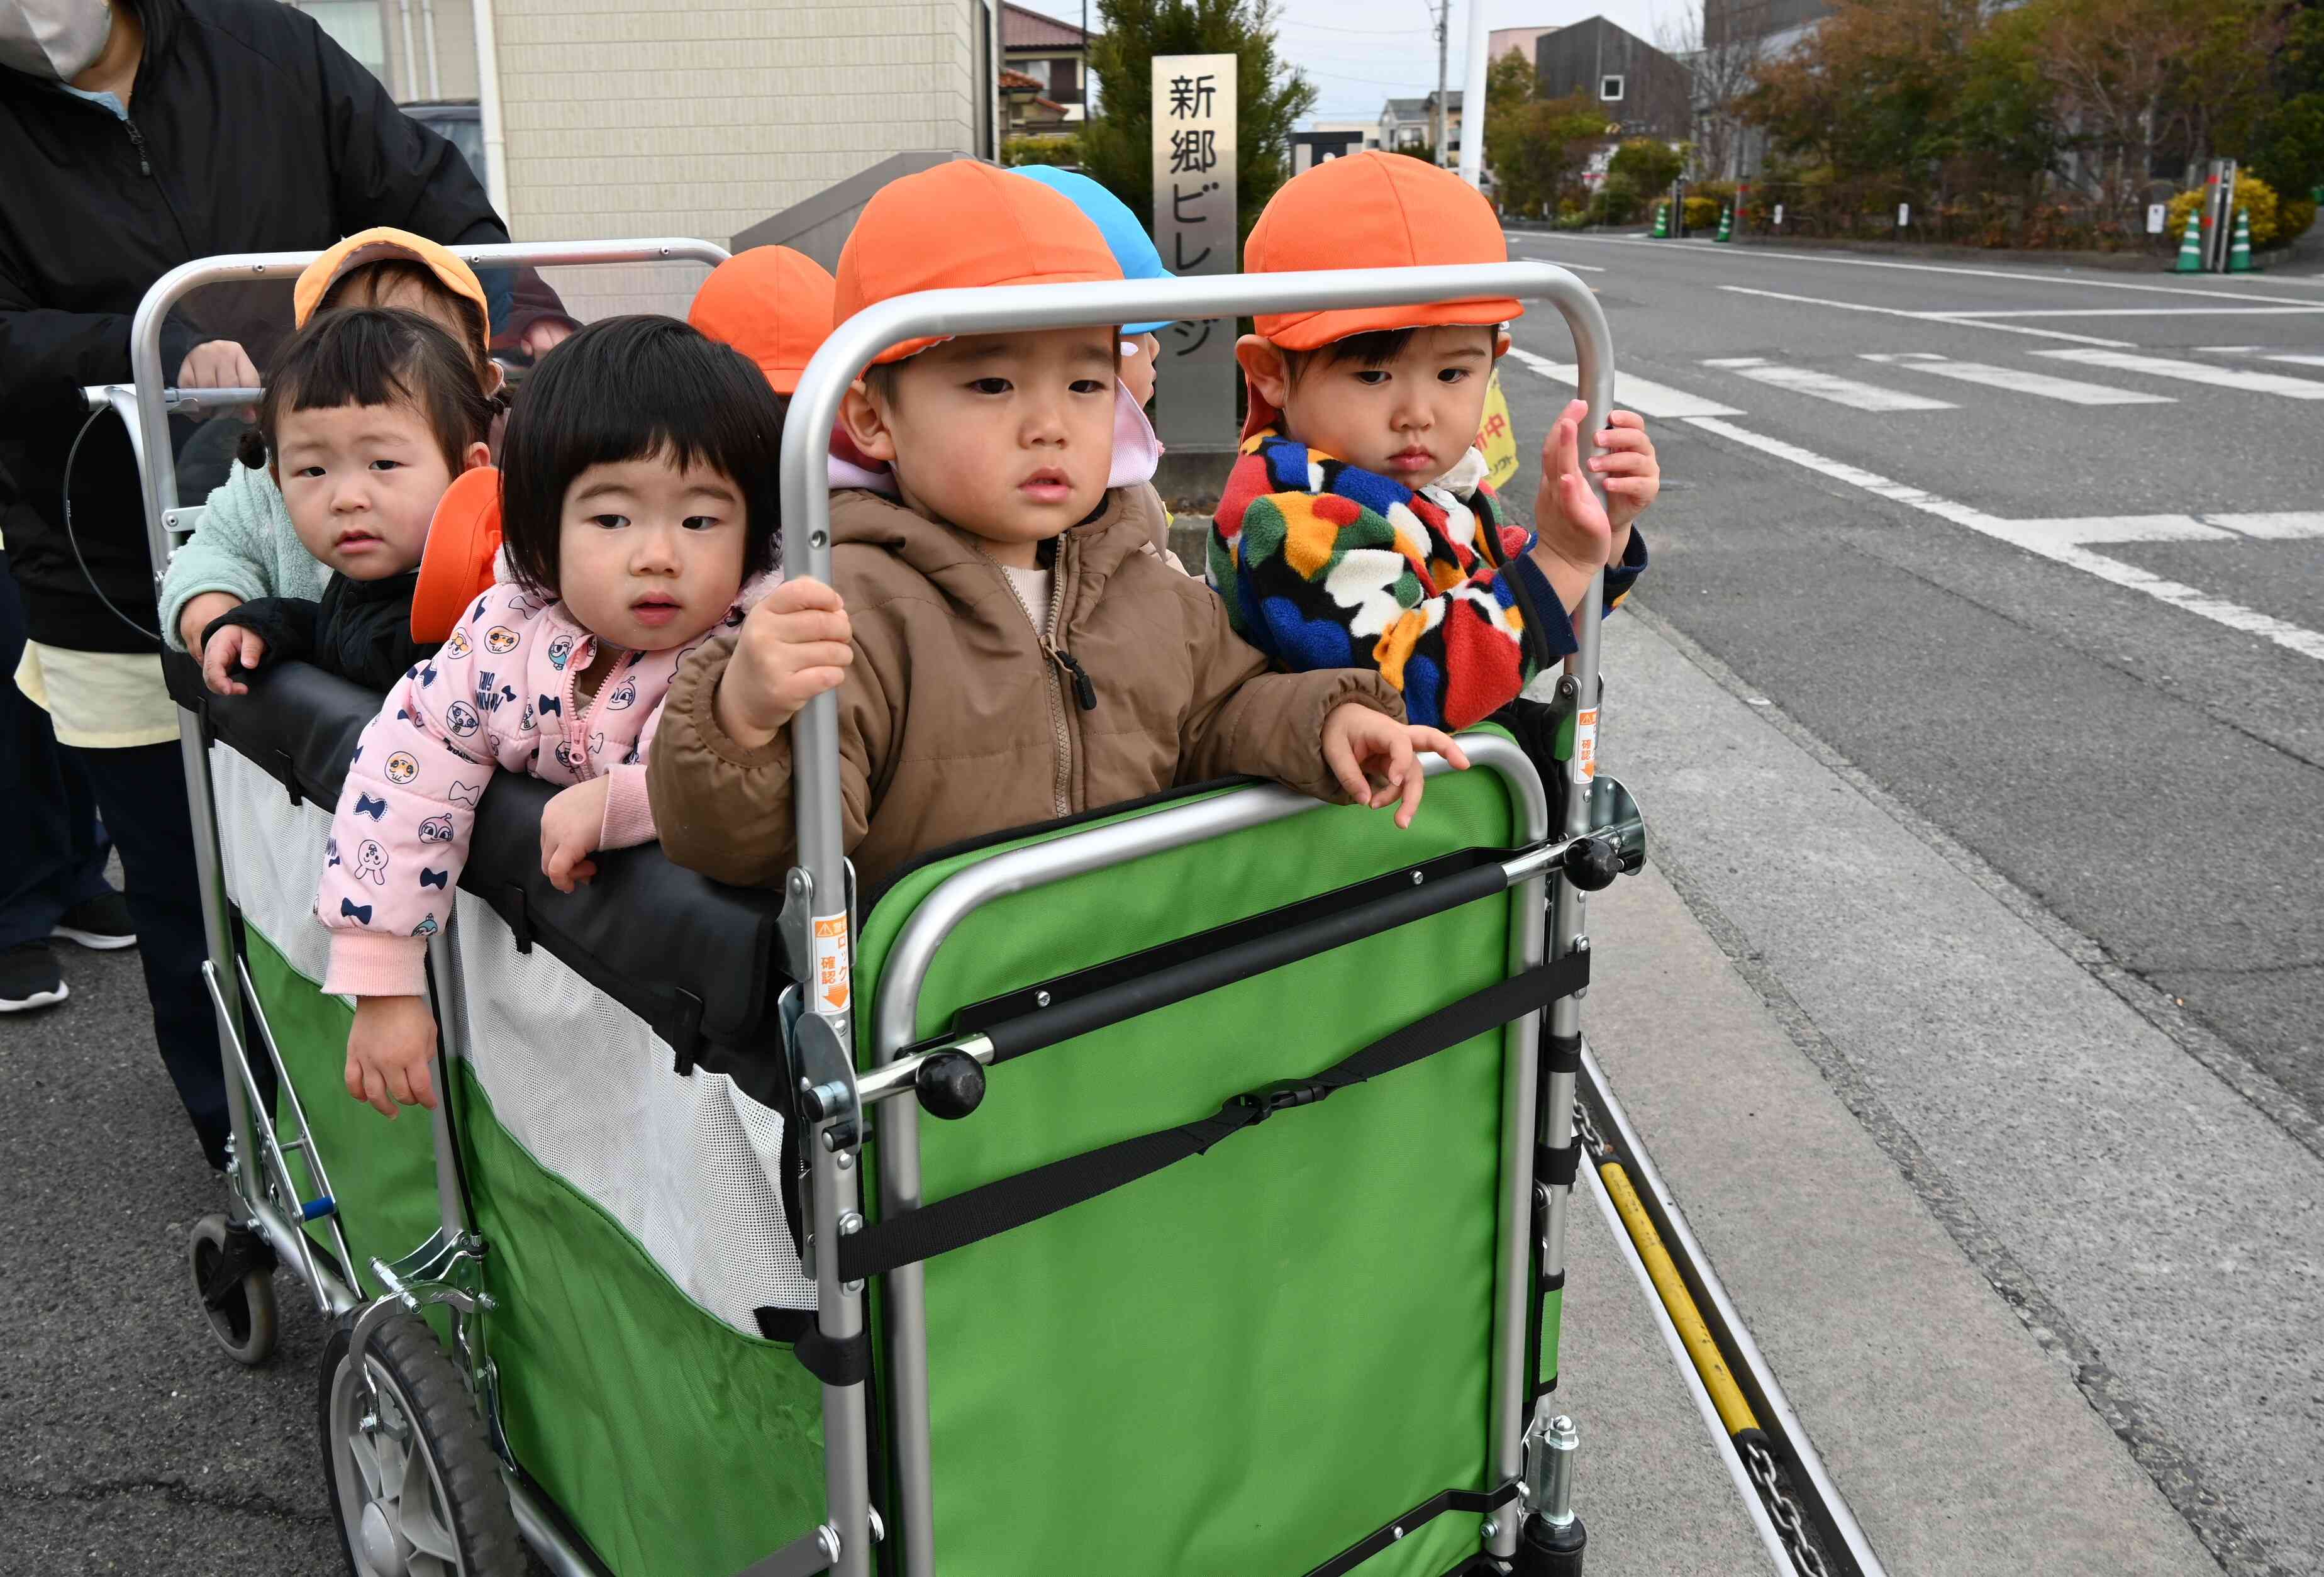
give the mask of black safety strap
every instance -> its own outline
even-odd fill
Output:
[[[846,1339],[826,1338],[817,1326],[816,1310],[765,1306],[752,1311],[761,1334],[768,1340],[789,1343],[799,1364],[827,1386],[850,1386],[862,1382],[871,1374],[871,1343],[866,1331]]]
[[[1481,1515],[1492,1513],[1517,1499],[1522,1486],[1514,1479],[1490,1492],[1444,1490],[1307,1572],[1305,1577],[1342,1577],[1438,1516],[1449,1511]]]
[[[1218,1142],[1287,1109],[1316,1103],[1341,1090],[1411,1065],[1522,1016],[1588,984],[1588,953],[1555,959],[1464,998],[1382,1038],[1312,1077],[1283,1082],[1238,1095],[1208,1118],[1122,1141],[1001,1179],[882,1221],[839,1243],[840,1279],[861,1280],[936,1257],[1063,1211],[1206,1151]]]

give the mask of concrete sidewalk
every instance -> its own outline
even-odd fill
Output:
[[[2324,1503],[2316,1491],[2318,1162],[2077,964],[1975,873],[1643,617],[1609,623],[1606,670],[1619,677],[1600,758],[1637,792],[1648,816],[1653,865],[1592,901],[1598,980],[1583,1015],[1608,1075],[1875,1547],[1893,1573],[2315,1572]],[[1582,1342],[1595,1337],[1586,1282],[1568,1293],[1575,1413],[1590,1442]],[[1746,1528],[1727,1571],[1762,1561]]]

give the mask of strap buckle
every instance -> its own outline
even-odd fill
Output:
[[[1279,1081],[1269,1085],[1242,1093],[1234,1097],[1231,1104],[1253,1110],[1257,1113],[1249,1125],[1253,1126],[1279,1111],[1320,1102],[1332,1093],[1332,1087],[1315,1079]]]

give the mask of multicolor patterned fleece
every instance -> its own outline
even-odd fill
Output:
[[[1286,670],[1370,667],[1402,693],[1411,723],[1458,730],[1474,724],[1517,696],[1538,669],[1535,649],[1560,659],[1575,649],[1572,628],[1548,580],[1528,557],[1533,533],[1501,520],[1501,509],[1478,467],[1465,466],[1419,493],[1267,430],[1247,440],[1220,503],[1208,548],[1208,574],[1239,633]],[[1624,563],[1608,571],[1605,601],[1610,612],[1646,566],[1644,540],[1635,531]],[[1534,649],[1526,641],[1518,588],[1546,625]]]

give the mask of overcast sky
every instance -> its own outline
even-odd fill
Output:
[[[1427,0],[1283,0],[1282,55],[1305,70],[1319,90],[1315,119],[1375,121],[1386,97],[1424,95],[1436,86],[1436,61]],[[1464,44],[1473,4],[1483,3],[1491,27],[1567,24],[1598,14],[1651,42],[1657,42],[1657,17],[1674,23],[1683,14],[1699,14],[1700,0],[1452,0],[1447,80],[1456,88],[1465,84]],[[1016,0],[1019,5],[1080,24],[1081,0]],[[1096,5],[1089,6],[1093,28],[1098,27]]]

